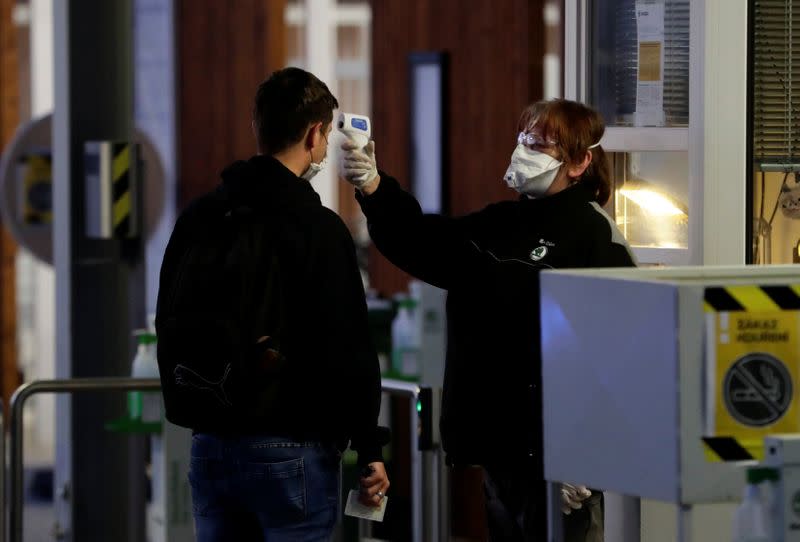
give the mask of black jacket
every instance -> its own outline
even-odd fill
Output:
[[[541,269],[634,266],[630,250],[613,222],[594,201],[594,194],[580,183],[542,200],[525,198],[493,204],[479,212],[459,218],[423,214],[415,198],[401,189],[396,180],[381,172],[381,184],[371,196],[356,195],[367,218],[371,237],[380,251],[397,266],[421,280],[448,290],[447,309],[448,342],[440,425],[444,447],[452,464],[491,464],[500,461],[541,461],[541,370],[539,294],[539,273]],[[604,319],[604,307],[586,307]]]
[[[369,334],[365,296],[351,235],[338,215],[321,205],[319,197],[308,182],[299,178],[274,158],[257,155],[246,162],[236,162],[222,173],[223,183],[231,199],[246,202],[259,212],[276,213],[281,217],[279,231],[269,236],[279,238],[280,277],[286,320],[283,325],[282,350],[289,362],[280,382],[278,408],[259,423],[258,427],[201,428],[196,429],[235,433],[262,434],[292,437],[296,439],[334,441],[341,445],[351,439],[351,446],[358,452],[360,464],[381,460],[381,447],[388,435],[376,426],[381,397],[381,385],[378,359]],[[161,276],[171,273],[170,266],[178,264],[173,255],[184,253],[181,233],[204,219],[205,202],[217,196],[213,192],[196,200],[179,217],[166,252]]]

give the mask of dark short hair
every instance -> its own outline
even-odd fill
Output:
[[[312,74],[304,70],[292,67],[273,72],[257,89],[253,112],[253,118],[261,151],[268,154],[274,154],[282,151],[301,140],[311,124],[321,122],[326,125],[331,123],[333,110],[338,108],[338,102],[325,84]]]
[[[599,113],[585,104],[564,99],[542,100],[530,105],[524,109],[518,123],[518,132],[529,132],[535,126],[540,129],[541,135],[556,141],[559,158],[569,164],[578,164],[582,162],[588,149],[600,141],[605,131],[604,121]],[[602,146],[591,148],[593,158],[580,180],[593,187],[596,201],[601,205],[605,205],[610,197],[612,185],[610,163]]]

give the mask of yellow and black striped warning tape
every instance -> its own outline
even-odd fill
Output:
[[[132,210],[131,179],[131,143],[114,143],[112,147],[112,186],[113,202],[112,220],[115,237],[125,237],[129,235],[132,222],[131,214]]]
[[[704,299],[704,308],[706,312],[762,311],[800,310],[800,285],[767,286],[737,285],[738,286],[715,287],[706,288]]]
[[[702,437],[706,461],[713,462],[744,461],[758,459],[762,459],[763,451],[763,439],[745,439],[737,437],[728,436]]]

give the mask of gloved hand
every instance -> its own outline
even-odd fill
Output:
[[[580,509],[584,500],[591,496],[591,491],[582,485],[575,485],[564,483],[561,484],[562,511],[565,515],[569,515],[574,510]]]
[[[362,189],[376,179],[378,175],[376,160],[374,150],[375,145],[374,141],[370,141],[366,147],[361,148],[353,141],[349,139],[342,144],[341,149],[345,152],[343,157],[342,170],[342,175],[348,182],[358,189]]]

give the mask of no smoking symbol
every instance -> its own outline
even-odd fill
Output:
[[[789,408],[792,396],[792,384],[790,375],[782,362],[773,356],[765,353],[752,353],[739,358],[726,373],[723,386],[724,401],[728,411],[733,418],[744,425],[760,427],[772,424],[781,418]]]

